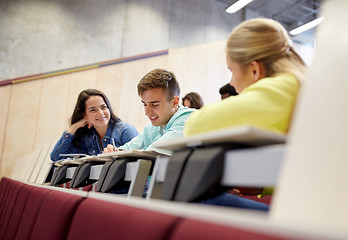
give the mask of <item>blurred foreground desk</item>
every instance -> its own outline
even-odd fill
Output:
[[[155,164],[150,184],[147,198],[156,198],[179,201],[194,201],[219,194],[234,186],[258,187],[273,186],[277,185],[277,180],[283,157],[285,150],[285,136],[280,134],[249,126],[241,126],[193,136],[157,145],[155,147],[172,150],[174,154],[170,157],[158,157]]]

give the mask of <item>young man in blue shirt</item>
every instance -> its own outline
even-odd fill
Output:
[[[154,69],[145,75],[140,81],[137,86],[139,95],[144,106],[145,115],[148,117],[151,122],[144,129],[142,133],[127,143],[118,148],[123,149],[153,150],[157,150],[152,146],[155,143],[183,137],[184,124],[191,113],[194,109],[187,108],[179,105],[180,97],[180,89],[179,84],[173,72],[163,69]],[[112,145],[108,145],[104,152],[110,152],[114,151]]]

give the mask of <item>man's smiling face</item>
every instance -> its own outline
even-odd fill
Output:
[[[174,97],[168,102],[167,95],[167,90],[160,88],[152,88],[154,89],[145,90],[141,96],[141,100],[144,106],[145,115],[149,118],[153,126],[165,126],[174,114],[178,108],[178,97]]]

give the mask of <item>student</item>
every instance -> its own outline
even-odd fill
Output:
[[[180,87],[175,75],[171,72],[164,69],[154,69],[145,75],[140,81],[137,86],[139,95],[144,106],[145,114],[148,118],[152,122],[145,127],[143,132],[129,142],[121,146],[120,149],[156,150],[153,146],[154,143],[161,142],[177,138],[183,137],[184,124],[192,111],[196,111],[187,107],[179,106]],[[108,145],[104,152],[110,152],[114,151],[112,145]]]
[[[304,79],[306,68],[304,63],[298,54],[294,50],[290,39],[285,29],[278,23],[270,19],[252,19],[242,23],[234,29],[228,39],[226,49],[226,62],[228,67],[232,73],[231,85],[234,86],[239,95],[213,104],[207,105],[202,109],[192,114],[186,123],[185,128],[185,135],[191,135],[195,134],[243,124],[248,124],[268,129],[269,130],[284,133],[288,131],[300,84]]]
[[[96,155],[102,152],[103,148],[114,141],[116,146],[120,146],[126,143],[138,135],[137,130],[131,125],[120,120],[113,112],[108,99],[101,91],[94,89],[88,89],[81,92],[78,97],[76,105],[71,118],[71,125],[63,134],[56,144],[51,154],[51,160],[56,161],[65,158],[58,155],[62,154],[80,153],[91,155]]]
[[[194,92],[191,92],[187,94],[182,98],[182,102],[183,106],[190,108],[200,109],[204,104],[202,99],[200,95],[198,93]]]
[[[219,89],[219,92],[221,96],[221,100],[222,100],[231,96],[235,96],[238,95],[238,94],[233,86],[229,83],[226,84]]]
[[[226,63],[231,72],[233,72],[231,83],[235,88],[239,95],[224,100],[214,104],[208,105],[192,114],[186,123],[185,128],[185,135],[187,136],[243,124],[248,124],[277,132],[284,133],[288,132],[300,85],[305,79],[306,67],[300,56],[294,50],[290,39],[286,31],[279,23],[269,19],[252,19],[242,23],[234,29],[228,39],[226,49]],[[267,210],[267,208],[249,205],[249,202],[244,205],[245,201],[237,196],[225,193],[216,197],[217,198],[207,200],[206,203],[230,206],[253,208]],[[243,188],[236,192],[240,195],[248,194],[248,191],[243,192]],[[257,191],[252,194],[256,194],[260,192]],[[232,202],[237,199],[237,203]]]

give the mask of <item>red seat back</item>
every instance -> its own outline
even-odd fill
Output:
[[[214,239],[223,240],[259,240],[290,240],[290,238],[286,238],[265,234],[250,230],[234,227],[219,225],[211,223],[190,219],[185,219],[179,223],[176,228],[169,240],[191,240],[195,239],[204,240],[210,240]]]
[[[84,198],[80,196],[75,195],[58,191],[51,191],[46,195],[39,212],[31,235],[31,239],[48,239],[53,240],[66,239],[69,228],[74,214],[78,206]]]
[[[86,198],[78,207],[72,222],[67,239],[73,240],[78,239],[90,240],[95,239],[101,239],[106,240],[117,239],[138,240],[143,239],[162,240],[167,239],[173,225],[175,225],[179,218],[178,217],[146,210],[104,201],[90,198]]]

